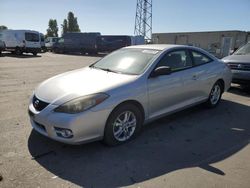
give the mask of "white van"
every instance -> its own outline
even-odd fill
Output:
[[[18,55],[20,55],[25,52],[26,53],[32,53],[33,55],[37,55],[41,50],[41,44],[39,32],[30,30],[4,30],[0,32],[1,39],[0,37],[0,41],[1,40],[5,43],[6,49],[6,51],[8,51],[14,52]]]

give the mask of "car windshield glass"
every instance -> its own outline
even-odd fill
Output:
[[[155,50],[131,48],[125,48],[114,52],[106,56],[93,65],[91,65],[91,67],[101,69],[107,71],[120,73],[125,74],[132,74],[137,75],[143,73],[146,68],[149,64],[151,59],[158,54],[159,51]]]
[[[247,44],[243,46],[234,53],[234,55],[243,55],[250,54],[250,43],[247,43]]]
[[[58,38],[54,38],[53,37],[52,42],[57,42],[58,40]]]

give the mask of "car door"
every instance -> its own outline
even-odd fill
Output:
[[[193,100],[193,102],[197,102],[200,100],[205,100],[208,96],[214,82],[216,75],[217,70],[215,66],[213,66],[213,59],[212,59],[203,53],[195,50],[190,50],[190,55],[192,59],[193,63],[193,68],[189,70],[191,71],[190,74],[184,75],[183,74],[183,79],[184,85],[188,85],[189,87],[185,92],[187,97]]]
[[[149,111],[149,118],[153,118],[160,115],[173,111],[185,106],[185,100],[187,100],[186,93],[183,91],[187,91],[188,85],[184,85],[183,81],[183,77],[186,77],[186,75],[190,75],[192,73],[188,70],[192,67],[192,63],[191,58],[189,52],[185,49],[179,49],[181,50],[176,50],[169,52],[162,57],[157,64],[155,68],[162,66],[167,66],[171,68],[171,73],[168,75],[164,75],[156,77],[149,77],[148,82],[148,89]]]

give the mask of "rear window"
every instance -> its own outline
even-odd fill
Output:
[[[34,33],[27,33],[26,31],[25,35],[25,39],[26,41],[35,42],[39,42],[39,35]]]
[[[192,51],[193,60],[195,65],[202,65],[208,63],[212,61],[212,59],[207,56],[206,55],[196,51]]]
[[[53,37],[52,42],[57,42],[58,40],[58,38],[54,38]]]

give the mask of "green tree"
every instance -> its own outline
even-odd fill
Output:
[[[57,20],[55,19],[50,19],[48,25],[48,27],[46,37],[58,37],[58,29]]]
[[[0,30],[4,30],[8,29],[7,26],[3,25],[1,25],[0,28]]]
[[[80,32],[80,29],[77,21],[77,17],[75,17],[73,21],[74,21],[74,31],[76,32]]]
[[[78,24],[77,17],[74,16],[73,12],[69,12],[68,15],[67,19],[64,19],[62,26],[61,24],[62,30],[62,34],[66,33],[67,32],[81,32],[81,31]]]
[[[68,23],[67,19],[64,19],[63,24],[61,24],[62,30],[62,35],[68,32]]]

